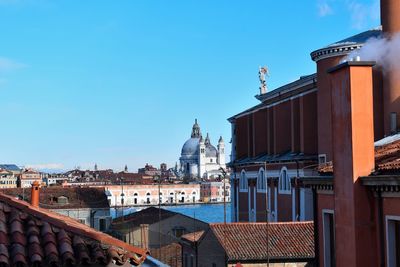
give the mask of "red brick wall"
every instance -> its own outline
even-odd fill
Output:
[[[257,222],[265,222],[266,220],[266,199],[266,193],[260,192],[258,192],[256,196],[257,206],[256,205],[257,211]]]
[[[318,142],[317,109],[317,92],[313,92],[304,96],[300,99],[301,103],[302,118],[300,128],[301,126],[301,151],[307,154],[318,154]]]
[[[292,195],[290,194],[279,194],[279,189],[278,191],[278,198],[277,196],[278,204],[278,221],[283,222],[293,221],[292,220]]]
[[[238,118],[236,121],[236,157],[239,159],[245,157],[247,157],[248,151],[248,124],[247,117],[243,116],[245,117]]]
[[[248,193],[246,192],[239,192],[239,221],[245,221],[245,222],[249,220],[248,211]]]
[[[379,140],[383,138],[384,136],[384,119],[383,115],[384,110],[383,105],[383,88],[382,73],[380,69],[374,68],[373,73],[373,83],[374,117],[374,138],[375,140]]]
[[[290,101],[291,103],[291,151],[294,152],[300,152],[300,102],[299,98],[297,98]]]
[[[254,140],[255,144],[254,149],[255,147],[255,155],[259,155],[267,152],[268,137],[267,136],[268,131],[267,122],[267,109],[257,111],[254,115],[254,130],[255,128],[254,134],[255,138]]]
[[[248,123],[248,143],[247,147],[248,151],[247,155],[250,157],[254,157],[254,127],[253,118],[253,114],[249,114],[247,117]]]
[[[272,108],[268,108],[267,111],[267,123],[268,141],[268,154],[274,154],[274,148],[275,150],[274,143],[275,136],[274,131],[274,109]]]
[[[331,93],[330,78],[327,72],[328,69],[335,66],[340,63],[341,57],[332,57],[318,61],[317,66],[317,76],[318,98],[318,104],[317,108],[318,118],[318,148],[319,154],[327,154],[327,159],[328,161],[332,160],[332,142],[331,101]]]
[[[290,151],[291,149],[291,105],[290,101],[286,101],[275,106],[276,113],[275,116],[276,119],[275,124],[275,131],[276,135],[275,144],[276,149],[275,153],[278,154]]]

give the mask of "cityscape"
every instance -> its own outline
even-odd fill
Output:
[[[0,159],[0,267],[114,266],[231,267],[270,267],[400,266],[400,0],[311,0],[289,3],[187,1],[147,3],[137,1],[53,2],[46,0],[0,0],[0,31],[6,39],[0,46],[0,93],[4,110]]]

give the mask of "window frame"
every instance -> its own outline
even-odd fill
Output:
[[[245,169],[244,171],[243,169],[240,174],[239,181],[239,191],[242,192],[248,192],[248,179],[246,173]]]
[[[322,212],[322,223],[323,227],[322,231],[323,235],[323,253],[324,266],[329,267],[334,267],[332,266],[331,265],[331,258],[332,256],[330,252],[331,252],[331,247],[329,250],[329,257],[328,259],[327,252],[328,248],[326,246],[327,241],[326,240],[326,234],[325,236],[326,230],[326,225],[325,218],[327,214],[332,216],[333,222],[333,226],[332,224],[333,230],[333,244],[335,247],[335,215],[334,210],[327,209],[323,209]],[[334,246],[333,250],[335,251],[336,249]],[[333,254],[333,256],[335,259],[336,251],[334,256]],[[336,259],[333,261],[336,262]],[[329,242],[330,243],[331,243],[330,239]]]
[[[291,178],[289,175],[288,169],[286,167],[282,167],[279,174],[278,183],[278,190],[279,194],[291,194],[292,187],[291,184]],[[282,176],[284,172],[286,174],[283,181],[283,177]]]
[[[387,266],[396,266],[397,262],[396,255],[396,246],[395,248],[396,243],[396,239],[394,235],[394,233],[392,233],[394,227],[390,224],[396,221],[400,223],[400,216],[391,215],[387,215],[385,216],[386,226],[386,248]],[[394,242],[394,246],[393,248],[393,244]],[[395,258],[392,257],[394,256]]]
[[[266,192],[267,188],[267,179],[266,170],[265,172],[264,168],[260,168],[258,172],[257,179],[257,192]]]

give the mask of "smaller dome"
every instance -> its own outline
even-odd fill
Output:
[[[207,145],[206,146],[206,150],[205,148],[206,156],[207,157],[217,157],[217,150],[213,145],[209,144]]]

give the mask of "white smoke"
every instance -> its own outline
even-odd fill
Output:
[[[382,67],[384,72],[391,71],[400,71],[400,33],[397,33],[389,38],[385,37],[377,38],[371,38],[364,44],[362,48],[353,52],[348,56],[346,60],[349,61],[353,60],[355,57],[359,56],[362,61],[375,61],[378,66]]]

